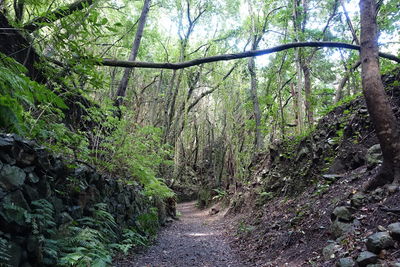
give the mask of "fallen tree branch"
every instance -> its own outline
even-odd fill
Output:
[[[231,60],[252,57],[264,55],[282,51],[293,48],[304,47],[319,47],[342,48],[360,51],[360,46],[351,44],[336,42],[295,42],[297,43],[292,43],[281,45],[266,49],[249,51],[233,54],[226,54],[195,59],[189,61],[178,63],[158,63],[134,61],[128,61],[109,59],[104,59],[98,63],[99,65],[108,66],[130,68],[145,68],[168,69],[176,70],[199,65],[206,63]],[[390,54],[384,53],[379,53],[379,56],[396,62],[400,64],[400,58]]]

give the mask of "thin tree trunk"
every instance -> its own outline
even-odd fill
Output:
[[[148,13],[150,8],[150,4],[151,0],[144,0],[144,4],[142,10],[138,25],[138,28],[136,32],[134,41],[132,46],[131,53],[129,57],[129,61],[135,61],[139,50],[140,44],[142,38],[145,25]],[[116,102],[118,106],[122,104],[123,99],[126,95],[126,91],[129,80],[129,78],[134,69],[132,68],[126,68],[124,72],[124,74],[120,82],[117,92],[116,97],[117,97]]]
[[[311,128],[313,126],[314,122],[314,115],[311,100],[312,102],[311,87],[310,70],[307,64],[303,64],[302,68],[304,76],[304,80],[305,100],[305,108],[308,124]]]
[[[249,59],[248,63],[248,67],[250,74],[251,81],[250,90],[250,95],[253,105],[253,110],[255,121],[255,144],[256,150],[260,150],[263,146],[263,139],[261,129],[261,113],[259,105],[257,90],[257,80],[255,70],[255,61],[253,57]]]
[[[341,81],[340,81],[337,91],[336,89],[336,93],[334,103],[338,103],[343,97],[343,92],[344,88],[350,77],[351,73],[357,69],[361,64],[360,60],[359,62],[358,60],[345,74]]]
[[[376,11],[376,4],[375,0],[360,0],[361,27],[361,51],[362,83],[363,91],[366,101],[368,111],[372,122],[374,126],[381,146],[383,157],[383,163],[377,176],[366,185],[365,189],[371,189],[389,182],[394,178],[394,183],[398,184],[400,173],[400,138],[399,131],[392,108],[384,89],[380,74],[380,70],[378,57]]]

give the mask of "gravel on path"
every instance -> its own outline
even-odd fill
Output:
[[[227,238],[224,234],[224,222],[221,215],[209,215],[208,210],[200,210],[195,207],[196,202],[187,202],[178,204],[178,210],[181,214],[180,220],[175,222],[161,230],[155,244],[139,254],[131,255],[119,260],[115,266],[122,267],[128,266],[137,267],[184,267],[191,266],[212,267],[216,266],[221,267],[240,267],[245,266],[231,249],[228,243]]]

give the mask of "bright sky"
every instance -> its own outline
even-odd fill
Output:
[[[203,25],[197,25],[192,36],[192,41],[208,39],[211,31],[212,32],[217,28],[223,27],[217,17],[213,17],[208,20],[207,28]],[[400,47],[400,40],[399,31],[391,35],[385,34],[381,34],[379,41],[380,43],[389,45],[381,47],[381,51],[393,54],[396,54]],[[164,13],[159,18],[159,24],[163,32],[173,36],[177,36],[178,28],[177,24],[173,20],[171,16],[175,15]],[[240,19],[237,21],[225,21],[226,26],[234,28],[239,26],[249,14],[248,8],[246,0],[242,0],[239,9]],[[359,16],[359,0],[352,0],[348,1],[345,1],[347,11],[353,22],[357,21],[355,18]],[[269,33],[265,37],[268,43],[260,43],[260,49],[279,45],[279,42],[277,38],[277,34]],[[259,67],[262,67],[268,65],[270,59],[273,55],[257,56],[256,62]],[[310,28],[322,30],[325,24],[312,22],[310,18],[310,22],[307,26]],[[336,60],[340,59],[340,54],[338,50],[332,54],[332,60]],[[244,48],[245,42],[244,40],[238,44]],[[342,8],[340,7],[338,12],[342,12]],[[330,29],[334,34],[334,29]],[[393,41],[397,41],[397,43],[392,43]]]

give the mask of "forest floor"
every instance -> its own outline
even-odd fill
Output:
[[[210,215],[209,209],[199,210],[196,206],[196,202],[187,202],[178,204],[177,210],[181,213],[179,221],[173,223],[160,231],[159,235],[154,245],[143,251],[138,254],[131,255],[117,261],[115,266],[165,267],[184,266],[207,266],[234,267],[245,266],[238,257],[231,249],[228,242],[228,237],[225,230],[228,222],[223,218],[224,214],[222,211],[214,215]]]

